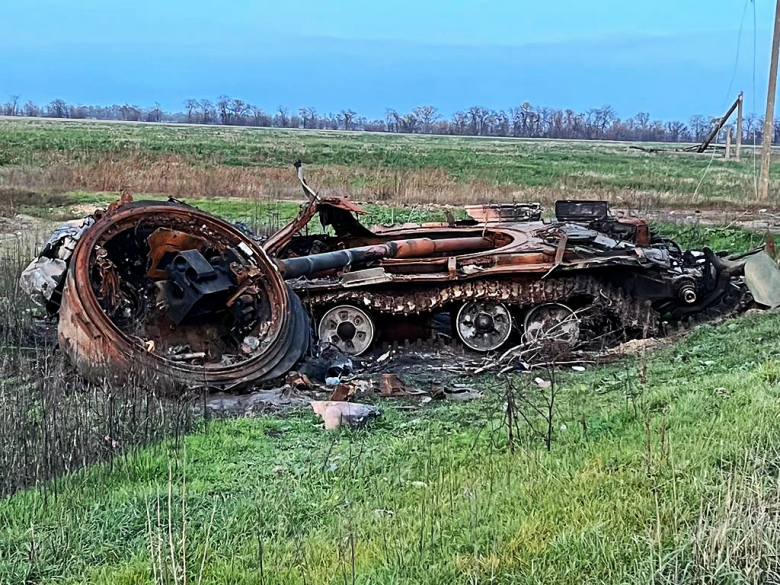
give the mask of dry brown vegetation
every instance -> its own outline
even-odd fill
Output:
[[[80,191],[147,193],[186,199],[227,198],[249,198],[267,201],[302,199],[303,195],[291,168],[237,167],[220,165],[216,161],[205,165],[191,165],[182,156],[172,155],[154,158],[140,153],[120,157],[105,155],[88,162],[76,162],[58,159],[36,167],[26,166],[0,169],[0,183],[16,191],[27,189],[34,193]],[[474,179],[466,183],[456,181],[443,169],[408,170],[378,169],[309,165],[307,175],[320,194],[346,195],[355,200],[376,203],[461,205],[482,202],[510,202],[531,200],[549,204],[560,198],[605,199],[619,205],[642,209],[682,206],[694,203],[688,197],[651,190],[631,190],[602,187],[575,188],[571,190],[552,186],[519,187],[515,185],[498,185],[486,180]]]
[[[126,190],[132,193],[154,193],[180,198],[199,198],[225,197],[297,200],[304,197],[291,168],[243,167],[220,165],[217,160],[208,161],[203,165],[191,165],[180,155],[153,157],[139,153],[120,156],[104,155],[88,162],[68,161],[66,156],[55,156],[37,166],[20,166],[0,170],[0,177],[3,183],[15,189],[116,192]],[[476,201],[504,201],[523,200],[532,195],[538,199],[556,199],[554,190],[547,188],[519,190],[515,187],[490,185],[487,181],[457,182],[442,169],[410,170],[376,169],[312,165],[307,167],[307,173],[321,194],[347,195],[358,200],[375,202],[421,203],[472,203]],[[592,197],[603,197],[609,194],[593,190]]]
[[[300,199],[302,195],[292,170],[292,161],[302,159],[311,183],[324,193],[339,193],[364,202],[423,203],[463,205],[467,203],[534,200],[546,203],[563,198],[597,198],[633,208],[744,205],[755,197],[754,150],[745,147],[741,162],[722,160],[722,153],[698,155],[676,151],[676,146],[653,145],[654,152],[637,149],[630,143],[402,135],[240,128],[1,120],[0,125],[0,188],[46,191],[120,191],[168,195],[179,198],[248,197],[261,200]],[[773,190],[779,185],[773,168]]]
[[[0,240],[0,497],[31,485],[49,485],[56,494],[58,484],[47,481],[99,462],[125,456],[144,446],[172,437],[179,437],[192,428],[195,420],[191,400],[171,400],[173,393],[160,379],[153,379],[145,372],[131,372],[127,375],[104,377],[101,383],[91,383],[74,374],[66,359],[56,348],[56,322],[48,322],[38,316],[44,311],[33,306],[18,285],[18,275],[33,255],[37,238],[28,233],[4,244]]]

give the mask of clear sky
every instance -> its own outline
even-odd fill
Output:
[[[267,108],[314,106],[322,113],[348,107],[370,117],[382,117],[387,106],[402,110],[430,102],[446,114],[473,105],[506,109],[524,102],[580,110],[611,103],[623,117],[645,110],[662,119],[687,118],[693,113],[718,114],[738,91],[745,90],[748,109],[760,109],[766,93],[766,75],[774,0],[443,0],[324,1],[190,0],[27,0],[7,3],[0,10],[0,94],[21,94],[23,100],[46,102],[58,97],[77,103],[131,103],[147,106],[158,100],[167,109],[181,109],[184,98],[214,98],[223,92]],[[756,86],[753,94],[754,8],[756,27]]]

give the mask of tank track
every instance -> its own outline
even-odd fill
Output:
[[[621,288],[590,275],[577,276],[551,279],[525,279],[477,280],[436,285],[420,290],[399,289],[393,290],[370,290],[362,289],[331,291],[319,293],[312,291],[298,292],[310,309],[321,310],[340,304],[353,304],[379,313],[408,316],[439,311],[450,305],[477,299],[495,300],[520,309],[543,303],[554,302],[565,302],[574,297],[584,297],[592,300],[591,305],[600,311],[608,313],[617,319],[623,329],[641,332],[639,336],[652,336],[659,332],[659,316],[648,301],[638,302],[630,296]]]

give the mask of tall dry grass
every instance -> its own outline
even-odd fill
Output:
[[[34,485],[49,485],[56,491],[57,483],[50,480],[98,462],[111,462],[117,457],[125,456],[144,446],[172,437],[177,438],[192,428],[196,421],[191,397],[181,399],[160,380],[152,379],[146,372],[134,372],[107,378],[102,383],[91,383],[76,375],[56,346],[56,323],[40,319],[38,315],[43,310],[33,307],[18,285],[18,275],[34,254],[36,238],[20,237],[0,244],[0,496]]]
[[[659,567],[652,581],[659,584],[712,583],[766,584],[780,583],[780,479],[776,476],[780,453],[775,444],[759,444],[746,449],[742,460],[721,472],[724,489],[713,500],[702,499],[697,520],[683,533],[677,534],[678,546],[659,561]]]
[[[137,152],[124,153],[108,153],[84,160],[73,159],[61,154],[40,155],[35,164],[0,167],[0,187],[41,191],[101,191],[161,194],[183,199],[223,197],[246,198],[261,198],[269,200],[300,200],[303,195],[292,168],[231,166],[220,164],[217,158],[207,159],[200,164],[192,164],[180,155],[153,156]],[[479,203],[533,201],[549,204],[561,198],[605,199],[613,203],[638,209],[652,209],[661,206],[678,206],[691,203],[686,199],[672,193],[634,189],[628,190],[609,187],[568,189],[555,186],[520,187],[486,179],[457,180],[444,169],[401,169],[354,167],[335,165],[309,165],[306,170],[309,181],[321,194],[346,195],[357,201],[402,204],[444,204],[461,205]]]

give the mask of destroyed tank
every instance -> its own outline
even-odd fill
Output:
[[[684,251],[674,241],[653,235],[646,219],[614,216],[604,201],[557,201],[554,220],[542,221],[542,209],[536,204],[473,206],[466,210],[472,219],[368,230],[353,217],[362,210],[331,201],[315,199],[290,226],[265,243],[265,250],[278,259],[288,283],[310,309],[319,338],[357,356],[368,350],[376,340],[394,341],[433,334],[437,315],[450,321],[452,333],[465,347],[482,353],[501,349],[514,337],[520,344],[549,339],[569,345],[600,340],[604,342],[659,335],[663,322],[701,321],[736,311],[752,300],[743,279],[745,259],[715,253],[707,247],[700,251]],[[333,234],[302,235],[314,208],[319,212],[322,224],[333,228]]]
[[[309,351],[315,339],[353,355],[364,354],[378,343],[451,334],[467,349],[479,352],[497,351],[510,343],[548,342],[570,346],[657,335],[663,323],[708,318],[737,311],[754,299],[774,307],[779,273],[773,261],[758,249],[738,258],[710,250],[684,251],[673,241],[655,236],[644,219],[614,216],[603,201],[558,201],[554,219],[543,221],[541,208],[534,204],[476,206],[469,209],[470,219],[443,223],[368,229],[357,220],[364,210],[344,197],[319,197],[306,183],[299,168],[299,179],[309,200],[294,220],[266,239],[181,202],[133,202],[126,197],[78,225],[59,230],[22,276],[22,286],[58,319],[59,344],[84,375],[136,366],[186,384],[228,389],[264,383],[282,377]],[[307,228],[316,215],[323,229]]]

